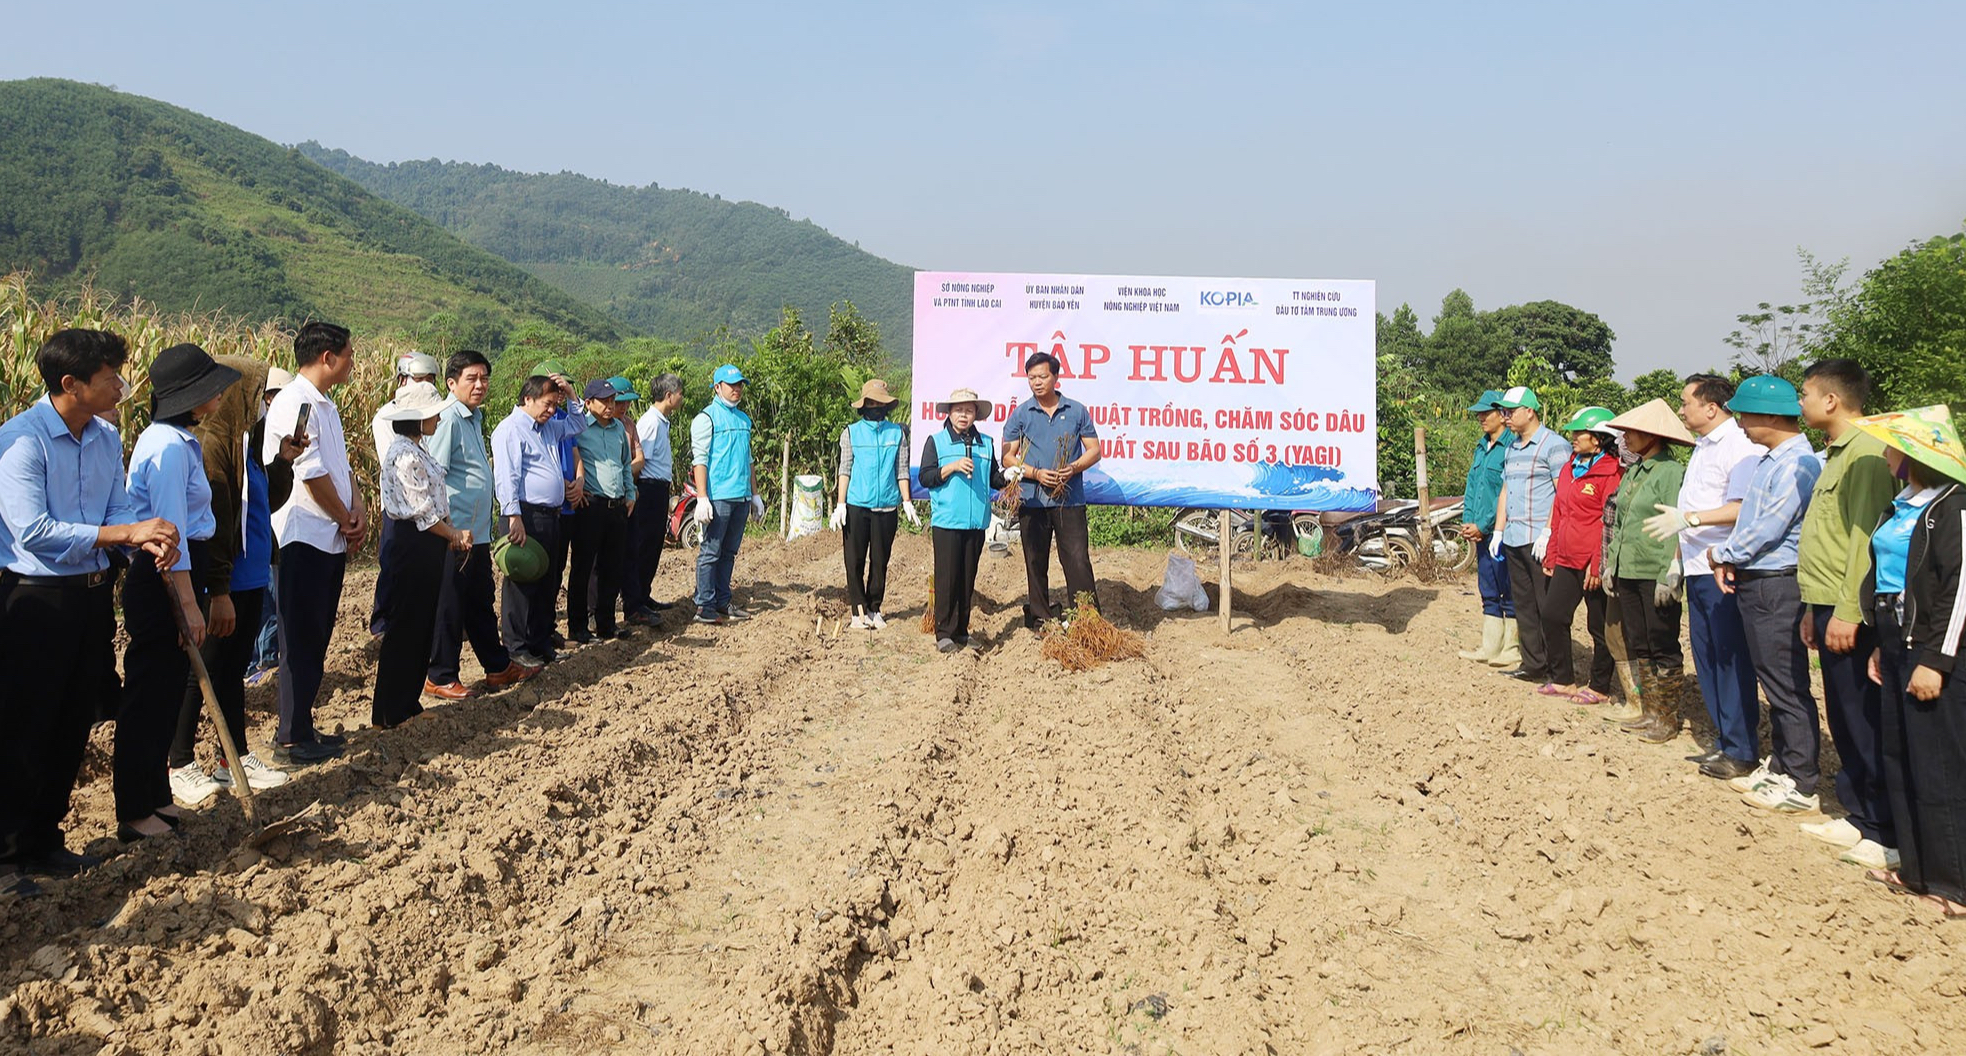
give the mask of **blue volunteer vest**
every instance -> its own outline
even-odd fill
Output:
[[[751,435],[753,422],[746,413],[714,399],[704,412],[712,424],[712,437],[706,475],[711,500],[740,501],[751,498],[752,472]]]
[[[897,475],[897,464],[901,448],[903,429],[898,423],[869,421],[863,419],[848,426],[848,437],[853,455],[853,467],[848,488],[847,503],[860,507],[877,509],[898,507],[901,498]]]
[[[937,438],[938,465],[944,468],[965,457],[973,458],[975,471],[968,475],[945,475],[942,483],[931,491],[932,526],[945,529],[980,530],[987,528],[990,521],[990,481],[994,464],[992,440],[982,433],[973,445],[964,445],[945,429]]]

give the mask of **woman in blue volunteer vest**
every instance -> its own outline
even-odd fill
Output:
[[[904,425],[887,420],[897,405],[883,380],[875,379],[864,383],[860,398],[852,405],[860,418],[841,432],[837,503],[830,520],[833,530],[843,530],[847,589],[853,629],[881,629],[885,627],[883,607],[887,569],[900,515],[904,513],[912,526],[920,528],[919,517],[908,498],[908,430]]]
[[[747,516],[763,516],[763,502],[756,494],[751,449],[752,421],[739,407],[744,395],[745,377],[734,364],[724,364],[713,374],[714,399],[691,422],[692,475],[699,498],[693,513],[702,535],[697,565],[696,623],[714,624],[750,618],[749,612],[731,606],[731,579]]]
[[[946,654],[971,646],[969,627],[973,590],[991,514],[991,492],[1022,480],[1022,466],[1004,469],[997,457],[993,440],[976,429],[975,420],[990,416],[994,406],[970,389],[959,389],[934,409],[947,417],[945,427],[924,440],[918,478],[931,497],[931,520],[934,561],[934,619],[938,650]]]

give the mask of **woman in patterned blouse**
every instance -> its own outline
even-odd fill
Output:
[[[450,525],[444,470],[422,446],[421,439],[435,431],[444,401],[430,382],[412,382],[403,386],[378,416],[390,424],[394,437],[384,459],[380,480],[384,515],[397,523],[388,534],[383,562],[398,579],[390,596],[387,629],[382,642],[372,708],[372,721],[378,728],[392,728],[421,713],[420,697],[434,635],[437,603],[447,558],[446,550],[470,554],[473,534]]]

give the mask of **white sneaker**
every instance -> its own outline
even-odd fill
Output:
[[[256,753],[249,752],[240,759],[241,767],[245,771],[249,787],[254,791],[279,787],[289,782],[291,776],[286,772],[272,768],[257,757]],[[212,778],[218,785],[229,789],[232,785],[230,768],[221,768]]]
[[[1755,771],[1747,775],[1730,779],[1727,784],[1737,792],[1746,793],[1751,792],[1777,775],[1770,769],[1771,757],[1762,757]]]
[[[1775,775],[1752,791],[1743,794],[1742,800],[1750,806],[1776,813],[1809,813],[1819,810],[1819,800],[1817,795],[1800,795],[1792,778],[1787,775]]]
[[[169,780],[174,799],[181,805],[188,808],[196,808],[217,793],[221,788],[202,767],[195,763],[170,769]]]
[[[1838,818],[1812,823],[1803,823],[1799,827],[1803,835],[1846,851],[1864,840],[1858,829],[1845,818]]]
[[[878,630],[884,629],[886,625],[883,614],[878,612],[867,613],[866,618],[871,629]]]
[[[848,625],[849,629],[860,630],[869,630],[873,629],[873,625],[870,621],[868,616],[863,614],[855,614],[851,619]]]
[[[1884,847],[1875,841],[1867,839],[1863,839],[1839,855],[1840,861],[1873,869],[1897,869],[1901,863],[1901,857],[1896,849]]]

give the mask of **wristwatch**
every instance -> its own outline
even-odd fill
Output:
[[[1686,521],[1689,527],[1699,528],[1702,523],[1697,513],[1688,513],[1686,516]]]

